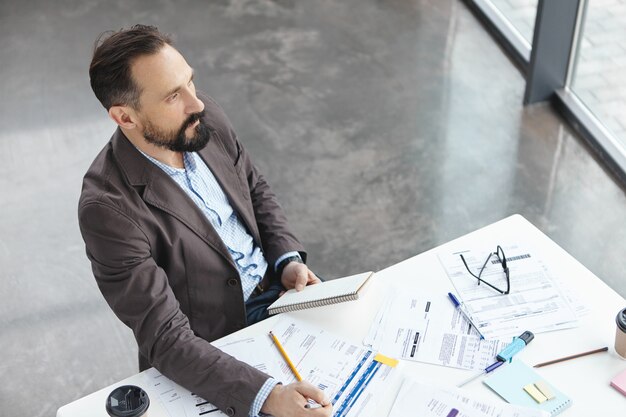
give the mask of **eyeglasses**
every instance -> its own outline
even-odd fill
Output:
[[[506,257],[502,248],[498,244],[496,252],[491,252],[487,258],[479,271],[478,275],[474,274],[470,269],[463,255],[460,254],[461,259],[467,270],[470,274],[478,280],[478,286],[481,282],[498,292],[502,294],[509,294],[510,290],[510,282],[509,269],[507,265]],[[501,265],[503,269],[506,279],[506,291],[499,288],[495,286],[481,278],[482,274],[490,260],[494,254],[498,259],[498,261]]]

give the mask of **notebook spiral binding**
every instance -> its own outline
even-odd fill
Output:
[[[286,312],[296,311],[304,309],[329,305],[358,299],[359,295],[358,293],[355,293],[347,295],[328,297],[323,299],[312,301],[300,303],[296,303],[283,306],[272,309],[271,314],[278,314]]]

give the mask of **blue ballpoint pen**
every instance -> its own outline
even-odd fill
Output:
[[[474,380],[482,375],[490,373],[504,364],[511,361],[513,356],[524,348],[529,343],[534,339],[534,334],[530,331],[526,331],[518,337],[514,337],[512,343],[510,344],[496,356],[497,362],[490,365],[482,371],[457,385],[457,387],[461,387]]]
[[[453,294],[449,292],[448,295],[450,299],[454,305],[457,310],[462,314],[472,327],[476,330],[480,337],[480,339],[485,339],[484,335],[480,332],[479,328],[475,325],[469,316],[464,310],[461,305],[459,301]]]
[[[490,365],[481,372],[477,374],[473,375],[473,376],[457,385],[457,387],[461,387],[472,381],[477,378],[485,374],[487,374],[493,371],[502,365],[507,362],[500,361],[498,361]]]

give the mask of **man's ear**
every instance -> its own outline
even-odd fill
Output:
[[[131,108],[127,106],[112,106],[108,111],[109,117],[116,123],[121,127],[129,130],[137,128],[137,115],[135,111]]]

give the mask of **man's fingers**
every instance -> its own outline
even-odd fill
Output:
[[[277,417],[330,417],[332,413],[332,406],[329,401],[325,399],[322,391],[306,381],[293,383],[283,386],[279,384],[275,386],[262,406],[261,411]],[[310,408],[306,407],[310,399],[323,407],[314,406]]]
[[[308,270],[308,280],[307,285],[311,285],[321,283],[321,280],[310,270]]]
[[[297,291],[301,291],[307,285],[308,275],[306,272],[306,266],[303,268],[298,268],[296,271],[296,275],[295,288]]]
[[[281,277],[281,281],[287,289],[294,288],[298,291],[302,291],[307,285],[317,284],[322,281],[304,264],[294,262],[290,262],[285,268]]]
[[[307,382],[303,381],[304,382],[299,383],[297,387],[297,391],[305,397],[311,399],[317,403],[323,406],[329,405],[329,401],[326,398],[323,391],[318,388]]]

